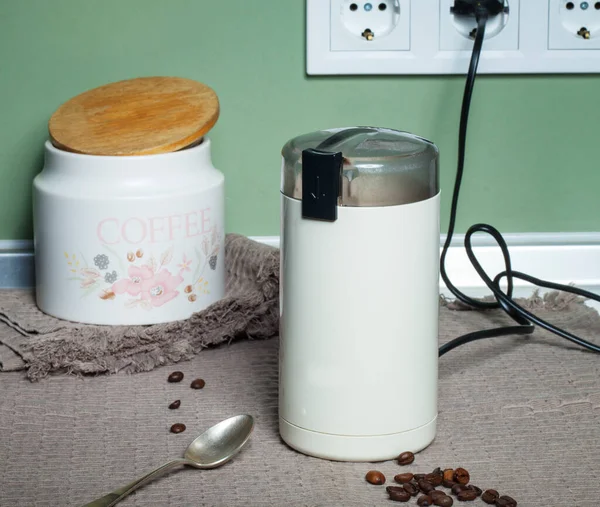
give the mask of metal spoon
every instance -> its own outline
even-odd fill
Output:
[[[210,428],[198,437],[189,445],[184,454],[184,459],[177,459],[169,462],[152,471],[135,481],[83,506],[84,507],[111,507],[136,490],[165,472],[177,466],[188,465],[200,469],[209,469],[218,467],[226,463],[240,451],[249,439],[254,425],[253,417],[249,415],[238,415],[220,422]]]

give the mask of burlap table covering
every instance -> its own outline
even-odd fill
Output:
[[[288,448],[279,438],[277,424],[278,338],[257,341],[237,340],[200,353],[174,367],[159,368],[133,375],[122,374],[78,377],[53,374],[40,382],[30,382],[23,371],[0,373],[0,506],[79,506],[182,454],[188,443],[211,424],[234,414],[249,413],[256,417],[256,428],[248,447],[228,465],[212,471],[180,470],[146,486],[120,505],[127,506],[349,506],[391,505],[384,488],[368,485],[363,478],[369,469],[380,469],[390,479],[402,469],[395,463],[336,463],[304,456]],[[440,359],[438,436],[431,446],[418,455],[414,464],[402,470],[426,472],[437,466],[448,467],[463,466],[470,470],[473,482],[483,488],[492,487],[515,498],[524,507],[597,507],[600,478],[600,362],[598,357],[538,330],[531,338],[515,337],[492,339],[458,348]],[[534,296],[528,303],[541,316],[586,337],[598,340],[600,321],[597,313],[574,299],[553,294],[543,300]],[[440,343],[463,333],[509,322],[501,312],[454,311],[443,305],[440,310]],[[402,403],[402,385],[389,386],[389,403]],[[168,384],[165,377],[176,368],[187,376],[181,384]],[[202,391],[191,390],[186,380],[202,376],[208,384]],[[174,422],[184,422],[188,429],[177,436],[168,431]],[[167,410],[169,403],[181,398],[180,410]],[[480,499],[471,505],[485,505]]]

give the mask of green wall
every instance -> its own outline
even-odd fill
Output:
[[[31,180],[40,169],[48,118],[60,104],[80,92],[113,81],[140,76],[173,75],[196,79],[212,86],[221,98],[222,114],[212,133],[215,165],[225,173],[227,182],[227,229],[249,235],[274,235],[279,233],[279,193],[280,147],[291,137],[314,129],[365,124],[404,129],[434,140],[442,153],[443,225],[444,229],[455,169],[457,128],[464,79],[460,77],[306,77],[304,0],[0,0],[0,239],[31,239]],[[473,222],[490,222],[504,232],[583,231],[600,230],[600,175],[597,158],[600,130],[600,79],[596,77],[479,77],[471,117],[467,171],[457,225],[461,233]]]

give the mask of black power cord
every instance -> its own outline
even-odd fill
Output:
[[[517,278],[542,287],[571,293],[600,302],[600,297],[590,292],[570,286],[549,282],[512,270],[510,256],[507,245],[500,232],[491,225],[477,224],[470,227],[465,235],[465,249],[470,261],[478,274],[495,296],[496,302],[485,302],[476,300],[459,291],[451,282],[446,272],[445,265],[446,256],[454,233],[459,194],[464,170],[468,121],[470,107],[477,70],[484,39],[486,26],[489,17],[500,13],[505,9],[503,0],[457,0],[452,12],[458,15],[475,15],[477,26],[474,44],[464,91],[460,121],[458,155],[458,163],[451,207],[447,238],[443,247],[440,260],[440,273],[448,289],[462,302],[476,309],[491,309],[502,308],[518,325],[490,329],[473,332],[454,339],[439,348],[439,357],[459,346],[479,339],[515,335],[528,335],[534,332],[536,325],[596,353],[600,353],[600,346],[576,336],[539,318],[512,300],[513,279]],[[492,280],[482,268],[472,249],[471,238],[477,232],[487,233],[493,237],[500,248],[504,258],[505,269]],[[499,283],[504,277],[507,281],[507,292],[503,292]]]

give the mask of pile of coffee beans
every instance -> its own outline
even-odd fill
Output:
[[[391,501],[408,503],[413,497],[417,497],[416,504],[421,507],[437,506],[442,507],[451,507],[454,503],[454,499],[460,502],[471,502],[480,498],[484,503],[501,507],[517,507],[517,502],[509,496],[500,494],[494,489],[484,490],[470,483],[470,474],[465,468],[450,468],[442,469],[438,467],[430,473],[425,474],[421,473],[414,474],[407,472],[394,475],[394,481],[402,486],[387,486],[386,490]],[[386,481],[386,477],[381,471],[371,470],[365,476],[366,481],[374,485],[383,485]],[[412,452],[403,452],[397,458],[398,465],[404,466],[412,464],[416,458]],[[441,487],[448,489],[449,493],[435,488]]]
[[[178,383],[182,381],[184,377],[183,372],[179,371],[175,371],[170,374],[166,380],[170,383]],[[206,384],[204,380],[199,377],[191,382],[190,387],[193,389],[203,389]],[[176,423],[171,426],[170,431],[175,434],[180,433],[186,430],[185,424],[181,423]],[[175,400],[167,407],[171,410],[179,409],[181,405],[181,400]]]

